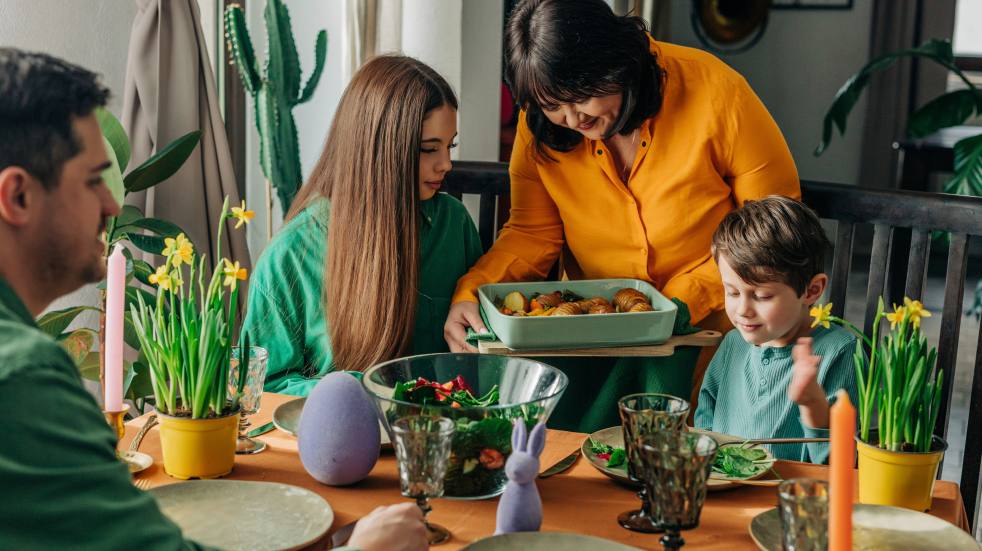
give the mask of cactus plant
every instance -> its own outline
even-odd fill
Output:
[[[254,99],[256,122],[260,140],[260,163],[265,178],[275,187],[283,212],[287,211],[302,182],[299,148],[295,120],[291,109],[309,100],[317,86],[325,62],[327,46],[327,34],[324,29],[318,33],[315,46],[315,68],[301,91],[301,71],[288,10],[281,0],[267,0],[264,12],[268,39],[264,73],[260,73],[241,5],[229,4],[224,13],[225,36],[231,61],[237,66],[244,88]]]

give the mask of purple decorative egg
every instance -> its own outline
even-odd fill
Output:
[[[300,459],[306,471],[314,478],[324,484],[337,486],[353,484],[362,480],[369,474],[378,460],[380,449],[380,428],[375,408],[360,382],[351,374],[343,372],[333,372],[326,375],[313,389],[308,396],[298,426],[298,443]]]

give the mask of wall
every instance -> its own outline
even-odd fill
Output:
[[[124,83],[131,23],[137,11],[135,2],[116,0],[87,0],[83,2],[67,2],[63,0],[1,0],[0,5],[0,45],[47,53],[65,59],[101,74],[103,83],[114,93],[109,102],[109,109],[118,116],[122,107],[122,91]],[[98,292],[93,285],[89,285],[54,302],[49,309],[57,309],[80,304],[97,304]],[[94,327],[97,321],[94,315],[81,316],[75,325]]]
[[[766,34],[754,48],[743,54],[720,56],[745,77],[770,111],[784,134],[796,162],[801,178],[854,184],[858,183],[861,154],[862,131],[867,99],[863,95],[849,118],[845,137],[835,136],[828,150],[818,159],[812,153],[821,136],[822,119],[836,92],[846,80],[867,61],[873,0],[855,0],[852,10],[771,10]],[[671,42],[702,48],[693,32],[690,21],[691,2],[684,0],[672,0]]]

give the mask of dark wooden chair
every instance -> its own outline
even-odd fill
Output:
[[[884,294],[891,257],[897,253],[892,250],[894,230],[911,233],[910,245],[902,251],[908,258],[905,273],[892,275],[905,279],[905,295],[915,299],[922,299],[925,285],[932,231],[952,232],[948,249],[940,336],[938,344],[938,367],[944,371],[945,386],[942,399],[942,410],[934,433],[947,437],[958,342],[963,314],[962,308],[967,269],[969,236],[982,236],[982,199],[978,198],[919,192],[874,190],[845,185],[804,181],[802,185],[803,200],[823,218],[835,222],[836,229],[829,295],[835,315],[842,316],[845,311],[848,279],[854,254],[867,248],[860,242],[861,228],[868,225],[873,227],[869,274],[865,302],[864,330],[869,334],[879,297]],[[472,193],[482,196],[478,224],[482,240],[487,249],[507,218],[497,205],[506,204],[509,193],[507,165],[502,162],[456,162],[453,170],[445,179],[446,190],[451,194]],[[982,331],[973,367],[974,373],[960,484],[962,494],[973,528],[980,501],[980,470],[982,466]]]

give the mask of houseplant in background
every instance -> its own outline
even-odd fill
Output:
[[[327,36],[325,29],[318,33],[315,45],[315,66],[305,85],[301,88],[301,71],[288,10],[281,0],[268,0],[264,12],[267,30],[267,52],[264,71],[260,72],[245,21],[245,14],[239,4],[228,4],[224,16],[225,35],[230,59],[237,67],[245,90],[253,96],[256,122],[260,140],[260,164],[266,180],[267,194],[267,208],[272,212],[270,186],[275,187],[283,213],[287,212],[302,182],[302,178],[296,125],[292,110],[296,106],[310,100],[317,86],[326,60]],[[267,219],[267,238],[272,236],[271,215]]]
[[[127,194],[151,188],[167,180],[182,166],[199,142],[200,131],[190,132],[170,143],[140,165],[123,176],[130,158],[130,143],[119,121],[107,110],[100,108],[96,112],[112,166],[102,174],[118,203],[122,204]],[[73,306],[46,313],[37,322],[41,329],[58,340],[74,359],[84,379],[103,382],[104,362],[99,344],[105,341],[105,320],[106,302],[105,281],[99,284],[100,298],[97,306],[83,305]],[[165,245],[163,240],[176,237],[184,232],[178,226],[162,219],[147,217],[136,207],[127,205],[122,207],[120,214],[107,220],[105,237],[106,255],[117,244],[129,244],[138,249],[151,254],[160,254]],[[145,398],[152,393],[146,358],[141,354],[132,362],[124,362],[124,396],[133,401],[141,414],[145,407]],[[135,303],[139,294],[150,297],[144,286],[151,286],[150,277],[153,271],[148,263],[133,256],[129,248],[122,247],[127,259],[126,303]],[[97,312],[99,317],[98,329],[83,327],[68,331],[69,327],[76,318],[86,312]],[[126,314],[124,330],[124,340],[128,346],[139,352],[141,348],[129,314]]]
[[[847,80],[839,90],[824,117],[821,141],[813,153],[818,157],[824,152],[832,138],[835,128],[844,136],[848,117],[873,74],[887,69],[902,58],[921,58],[937,63],[953,73],[965,84],[967,88],[947,92],[929,101],[911,114],[907,124],[907,134],[912,138],[921,138],[947,127],[959,125],[976,115],[982,115],[982,91],[956,65],[951,43],[947,40],[932,39],[915,48],[884,54],[872,60]],[[972,196],[982,196],[982,134],[961,139],[954,146],[954,174],[944,185],[944,193]],[[975,301],[969,313],[982,317],[982,280],[975,290]]]
[[[247,275],[237,262],[221,257],[220,243],[224,222],[228,217],[247,221],[244,204],[229,212],[227,197],[218,222],[217,261],[209,279],[205,256],[198,254],[183,234],[168,240],[160,253],[166,260],[148,279],[157,287],[153,304],[148,304],[141,293],[137,298],[137,304],[130,304],[130,312],[140,345],[149,365],[151,382],[161,425],[160,434],[165,471],[175,478],[213,478],[230,473],[234,462],[239,416],[239,402],[248,369],[241,369],[235,394],[229,396],[228,382],[234,326],[236,326],[239,284]],[[244,350],[248,350],[248,343],[243,343]]]
[[[919,301],[905,298],[903,306],[894,306],[894,312],[885,312],[882,298],[879,302],[871,337],[866,336],[850,323],[830,314],[831,304],[813,307],[811,314],[815,319],[813,326],[836,323],[848,328],[859,336],[854,357],[858,394],[859,431],[856,437],[859,460],[859,498],[861,503],[899,506],[922,511],[930,508],[934,481],[947,444],[943,439],[933,434],[940,407],[944,373],[936,367],[937,351],[930,347],[920,328],[921,319],[931,315]],[[890,330],[884,335],[880,334],[881,321],[885,318],[890,324]]]

